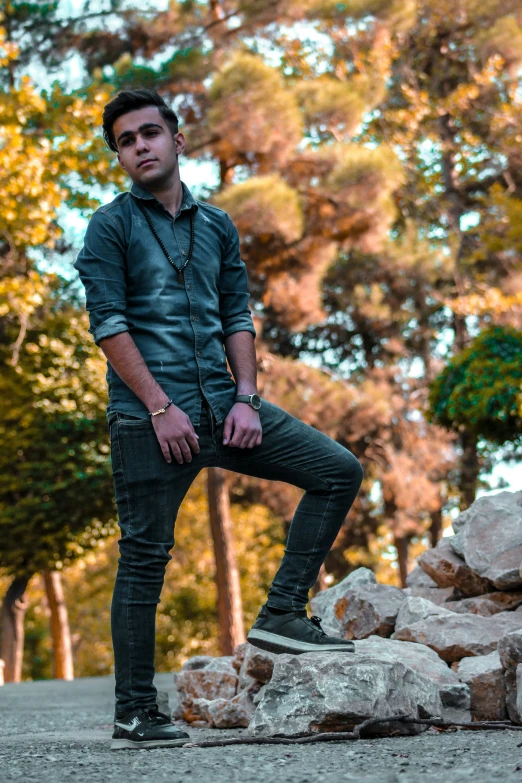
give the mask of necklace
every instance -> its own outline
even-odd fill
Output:
[[[186,261],[181,268],[178,268],[172,259],[153,224],[151,219],[145,207],[141,201],[133,195],[134,200],[142,212],[153,234],[163,251],[166,257],[170,263],[178,273],[178,280],[181,286],[185,286],[184,269],[191,259],[193,251],[195,238],[194,225],[194,212],[192,209],[190,216],[190,243]]]

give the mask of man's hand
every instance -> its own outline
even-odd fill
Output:
[[[177,462],[181,464],[192,461],[192,451],[197,454],[200,450],[197,435],[188,415],[172,403],[163,413],[152,417],[153,426],[165,459],[168,463],[172,462],[169,446]]]
[[[261,444],[262,436],[262,430],[259,413],[246,403],[237,402],[231,408],[224,422],[223,441],[223,445],[235,446],[241,448],[250,448]]]

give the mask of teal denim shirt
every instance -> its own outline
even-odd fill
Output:
[[[126,331],[130,333],[152,375],[173,402],[187,414],[194,426],[199,426],[202,396],[206,398],[218,422],[222,422],[233,404],[237,390],[235,382],[227,367],[224,339],[237,331],[249,331],[256,337],[250,310],[247,271],[240,255],[238,232],[229,215],[215,206],[194,199],[186,185],[182,183],[183,197],[180,209],[175,217],[149,192],[136,184],[94,213],[87,228],[83,247],[74,263],[86,292],[86,305],[90,319],[90,331],[97,346],[105,338]],[[109,395],[107,417],[114,411],[145,417],[149,411],[107,362],[107,380]],[[195,242],[192,257],[184,270],[185,286],[179,283],[176,271],[167,259],[131,193],[142,200],[158,233],[177,267],[184,265],[190,242],[190,212],[194,211]]]

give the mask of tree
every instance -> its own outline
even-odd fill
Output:
[[[245,641],[245,634],[240,582],[233,537],[229,493],[224,476],[224,471],[211,468],[206,471],[208,475],[207,488],[210,524],[214,549],[216,580],[217,607],[220,649],[222,655],[231,655],[237,645]]]
[[[98,540],[112,533],[115,525],[112,479],[107,458],[109,450],[103,395],[92,390],[103,389],[103,366],[87,337],[86,316],[73,307],[55,301],[47,313],[42,305],[28,328],[15,368],[10,364],[5,346],[1,351],[4,370],[1,376],[0,427],[1,456],[0,503],[0,525],[2,541],[0,564],[13,578],[13,590],[6,595],[3,612],[2,649],[7,656],[8,676],[16,681],[20,675],[21,623],[9,618],[16,611],[29,578],[36,572],[44,571],[52,617],[56,656],[56,672],[72,672],[66,639],[68,635],[59,572],[96,545]],[[59,300],[57,282],[50,284]]]
[[[407,176],[407,183],[400,193],[399,204],[402,221],[413,220],[420,234],[446,251],[452,277],[436,281],[431,297],[440,303],[434,314],[440,330],[444,320],[453,332],[453,353],[462,350],[470,341],[468,314],[475,315],[468,302],[493,285],[500,294],[513,292],[513,277],[520,259],[516,254],[516,223],[510,219],[499,230],[498,217],[500,201],[508,212],[516,210],[520,181],[518,155],[514,140],[520,128],[519,79],[517,69],[521,60],[522,20],[519,3],[486,3],[478,8],[472,1],[455,5],[427,2],[412,4],[407,24],[394,32],[390,39],[390,74],[388,90],[364,137],[398,146]],[[460,480],[462,507],[469,505],[482,463],[476,440],[464,429],[459,434],[461,459]],[[484,241],[494,223],[505,240],[502,248]],[[480,315],[491,316],[491,310],[482,306]]]
[[[99,120],[107,92],[95,86],[69,95],[55,83],[49,93],[39,93],[21,69],[27,61],[28,50],[34,58],[47,41],[40,34],[55,13],[58,3],[35,5],[11,3],[0,18],[0,88],[2,99],[0,114],[0,174],[5,185],[0,211],[0,355],[6,370],[1,383],[11,395],[3,400],[1,423],[4,458],[11,458],[1,486],[0,524],[10,536],[4,543],[1,562],[14,579],[2,606],[2,654],[6,660],[6,679],[16,681],[21,675],[23,636],[24,590],[35,568],[52,569],[67,553],[65,541],[72,531],[65,519],[66,534],[55,550],[49,538],[42,546],[40,562],[36,563],[34,547],[38,550],[41,533],[34,523],[51,512],[44,499],[55,478],[45,470],[60,470],[67,461],[67,452],[55,453],[55,464],[43,451],[58,433],[66,443],[75,429],[69,412],[76,407],[73,394],[64,401],[44,398],[49,388],[55,394],[65,393],[56,377],[58,364],[67,364],[76,349],[54,331],[54,343],[47,342],[47,334],[36,335],[38,328],[54,330],[58,327],[66,334],[69,324],[52,320],[56,285],[38,272],[34,253],[66,251],[57,221],[57,208],[64,203],[72,208],[88,208],[97,203],[82,190],[97,180],[102,184],[119,179],[119,174],[113,174],[100,137],[84,142],[86,125]],[[60,574],[52,570],[47,579],[57,654],[57,670],[72,672],[72,661],[59,660],[58,650],[65,651],[66,616],[60,594]],[[45,502],[31,522],[28,516],[32,506],[39,503],[33,492],[38,485]],[[38,476],[28,475],[25,487],[12,480],[29,467]],[[35,370],[36,364],[47,370],[45,358],[50,360],[50,378]],[[64,524],[64,516],[52,510],[56,525]],[[28,353],[24,351],[24,342],[30,334],[33,341]],[[78,311],[69,307],[68,315],[75,324]],[[79,426],[71,440],[86,435]],[[74,388],[70,368],[63,375]],[[38,453],[34,463],[25,455]],[[36,535],[32,541],[25,536],[34,531]],[[36,363],[27,361],[32,352]],[[41,360],[50,345],[50,355]],[[60,348],[65,352],[59,360]]]
[[[432,382],[429,399],[431,420],[453,431],[464,431],[477,445],[482,439],[496,446],[512,445],[516,454],[520,454],[520,442],[522,431],[522,334],[513,328],[496,326],[485,330],[469,344],[467,348],[455,355],[437,378]],[[478,477],[477,473],[468,475],[469,488],[465,498],[468,506],[474,499]]]

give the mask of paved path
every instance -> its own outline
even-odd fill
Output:
[[[480,732],[461,731],[449,733],[428,732],[419,736],[300,746],[241,746],[183,749],[176,748],[117,752],[110,750],[113,708],[113,677],[79,679],[73,682],[43,681],[0,687],[0,781],[37,781],[43,783],[74,781],[81,783],[130,783],[167,780],[173,783],[292,783],[479,783],[522,783],[522,735],[522,731]],[[244,730],[206,730],[187,727],[192,738],[244,735]],[[155,682],[159,690],[173,691],[171,674],[160,674]]]

